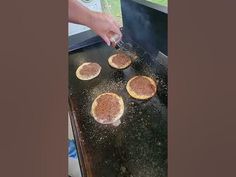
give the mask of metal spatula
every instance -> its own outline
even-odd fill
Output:
[[[132,48],[133,47],[123,41],[118,34],[113,34],[110,38],[110,40],[112,44],[113,47],[122,52],[123,52],[129,56],[133,59],[136,59],[137,58],[137,54],[136,53]]]

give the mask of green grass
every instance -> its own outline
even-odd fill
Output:
[[[148,1],[159,4],[164,6],[168,6],[168,0],[146,0]]]
[[[121,10],[120,1],[121,0],[101,0],[103,11],[104,12],[109,14],[113,16],[118,22],[122,24]],[[148,1],[159,4],[164,6],[168,6],[168,0],[146,0]]]
[[[102,7],[104,12],[109,14],[116,18],[117,20],[121,22],[121,9],[120,0],[104,0],[100,1],[102,2]]]

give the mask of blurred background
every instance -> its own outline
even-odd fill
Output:
[[[101,3],[103,12],[107,13],[111,15],[116,18],[116,20],[120,22],[121,23],[122,23],[121,12],[120,4],[120,0],[101,0]],[[167,0],[145,0],[147,1],[159,4],[165,6],[169,5]]]
[[[104,12],[111,15],[122,25],[122,20],[121,9],[120,0],[77,0],[79,1],[85,6],[92,10],[100,12]],[[68,36],[70,36],[86,31],[90,29],[86,27],[81,25],[70,23],[68,25]],[[143,1],[148,1],[154,3],[161,4],[159,5],[167,6],[168,4],[168,0],[145,0]]]

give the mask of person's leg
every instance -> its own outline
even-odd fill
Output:
[[[73,135],[70,119],[69,118],[68,125],[68,176],[71,177],[81,177],[81,173],[79,164],[78,155],[77,153],[75,141]]]

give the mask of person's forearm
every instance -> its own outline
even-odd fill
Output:
[[[76,0],[69,0],[69,22],[80,24],[88,26],[90,26],[93,14],[93,12],[87,8],[82,5],[81,3]]]
[[[84,25],[88,27],[101,37],[102,37],[105,42],[109,45],[114,41],[111,41],[111,36],[113,36],[113,34],[118,34],[118,35],[121,40],[122,35],[119,28],[119,24],[117,24],[115,20],[111,16],[104,13],[100,12],[91,11],[76,0],[68,0],[69,2],[69,22],[80,24]]]

